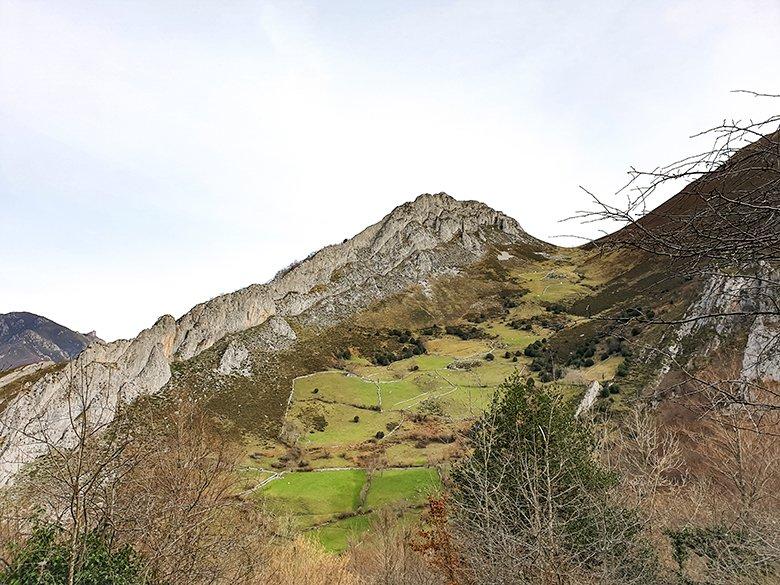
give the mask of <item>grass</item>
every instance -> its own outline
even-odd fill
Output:
[[[274,475],[273,472],[252,467],[243,467],[237,470],[237,474],[239,479],[236,487],[239,492],[253,488]]]
[[[397,422],[400,418],[399,414],[391,411],[380,412],[356,408],[352,406],[338,403],[332,404],[318,403],[313,405],[295,404],[290,414],[294,417],[305,419],[311,415],[311,410],[299,416],[298,410],[310,408],[327,421],[327,425],[323,431],[310,431],[303,435],[300,441],[303,446],[309,445],[316,446],[345,446],[361,443],[375,436],[378,431],[386,432],[386,425],[391,422]],[[356,415],[359,420],[354,422]]]
[[[507,349],[523,349],[536,340],[541,338],[541,336],[529,331],[525,331],[514,329],[503,323],[497,322],[491,323],[491,327],[485,331],[498,336],[500,340],[509,346]]]
[[[369,527],[371,515],[360,513],[361,503],[360,499],[367,477],[366,472],[360,469],[313,472],[300,472],[288,473],[268,483],[261,491],[262,495],[278,513],[288,513],[297,519],[300,526],[312,528],[311,532],[328,550],[339,552],[345,549],[351,537],[358,535]],[[411,469],[388,469],[375,473],[365,496],[365,507],[374,510],[387,506],[409,509],[420,506],[429,493],[440,488],[441,483],[437,471],[428,467]]]
[[[315,398],[350,404],[369,406],[374,406],[378,404],[378,392],[375,384],[341,371],[327,371],[296,379],[294,385],[294,395],[296,400],[305,400]],[[317,395],[313,393],[316,388],[318,390]]]
[[[516,275],[521,279],[521,284],[530,290],[529,299],[545,302],[557,302],[569,299],[576,296],[580,296],[588,293],[589,289],[579,282],[579,278],[573,268],[550,262],[538,267],[532,271],[520,272]]]
[[[441,482],[437,472],[429,467],[418,469],[390,469],[379,472],[373,477],[366,499],[366,506],[373,510],[390,505],[406,508],[418,507],[424,503],[427,495],[440,488]],[[329,522],[313,529],[311,533],[323,546],[327,550],[338,553],[346,549],[350,541],[357,538],[370,527],[375,514],[367,513]],[[406,515],[416,515],[413,510]]]
[[[360,493],[366,478],[365,471],[357,469],[303,473],[289,473],[268,483],[261,491],[273,507],[282,512],[289,512],[300,518],[304,524],[310,525],[344,512],[356,512],[360,502]]]
[[[385,457],[389,466],[422,466],[426,464],[428,460],[428,454],[430,445],[424,449],[419,449],[409,443],[404,442],[390,445],[385,451]]]
[[[457,358],[477,358],[486,354],[491,349],[493,345],[490,340],[462,340],[453,336],[444,336],[427,342],[429,353]]]
[[[423,447],[419,447],[407,441],[392,444],[387,447],[385,451],[385,456],[388,467],[422,467],[429,465],[433,462],[439,464],[452,458],[453,454],[459,450],[457,444],[447,444],[439,442],[432,442]]]
[[[357,538],[370,527],[373,515],[367,514],[362,514],[339,520],[315,528],[309,533],[327,550],[334,553],[343,552],[348,547],[350,541]]]
[[[433,354],[426,354],[397,361],[387,366],[378,366],[351,360],[350,365],[354,372],[364,378],[372,380],[399,380],[408,376],[410,372],[415,371],[424,372],[438,370],[444,368],[453,361],[453,357],[445,355]]]
[[[374,509],[393,504],[409,506],[416,506],[424,503],[427,495],[441,487],[441,482],[438,474],[435,469],[427,468],[417,469],[389,469],[378,472],[373,476],[366,500],[368,508]]]

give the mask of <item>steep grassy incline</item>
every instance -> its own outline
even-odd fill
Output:
[[[380,302],[331,328],[318,329],[290,320],[297,339],[289,348],[271,353],[253,346],[253,339],[264,334],[257,328],[226,338],[196,359],[176,365],[169,392],[192,395],[215,413],[245,446],[246,458],[240,472],[244,494],[275,499],[305,530],[311,530],[337,549],[367,525],[369,512],[357,511],[354,501],[334,501],[327,512],[309,513],[295,486],[323,481],[336,486],[370,470],[411,469],[446,471],[449,463],[465,449],[465,432],[491,399],[497,387],[509,376],[533,377],[539,384],[551,384],[570,400],[579,400],[594,379],[604,386],[594,406],[601,413],[620,413],[626,400],[647,386],[658,366],[642,349],[663,335],[649,320],[650,315],[677,315],[685,310],[699,285],[665,277],[636,257],[579,250],[557,250],[535,253],[524,246],[495,244],[481,261],[454,274],[418,284]],[[220,364],[231,347],[240,346],[246,348],[245,369],[220,374]],[[402,477],[389,474],[385,481],[391,483],[381,504],[396,504],[405,499]],[[339,494],[353,493],[345,487]]]

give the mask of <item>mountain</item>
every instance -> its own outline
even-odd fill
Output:
[[[64,362],[74,358],[93,341],[99,341],[94,333],[84,334],[73,331],[44,317],[26,312],[13,312],[0,315],[0,371],[8,370],[36,362],[49,361],[56,363]]]
[[[435,195],[422,195],[412,202],[399,206],[380,221],[342,243],[327,247],[282,271],[268,284],[256,284],[198,305],[177,320],[167,314],[133,339],[88,347],[68,366],[42,376],[37,373],[0,388],[5,395],[0,427],[4,439],[0,456],[0,474],[4,480],[43,451],[43,447],[29,432],[30,421],[53,436],[62,436],[65,444],[72,438],[65,397],[77,387],[93,407],[97,421],[111,421],[119,404],[160,391],[171,379],[171,364],[189,361],[229,335],[265,325],[255,344],[271,350],[295,343],[298,335],[289,322],[292,318],[298,327],[312,331],[325,329],[410,286],[424,285],[430,280],[457,274],[462,269],[480,260],[490,248],[510,246],[515,256],[549,250],[553,247],[526,234],[515,220],[476,201],[458,201],[443,193]],[[81,375],[89,363],[89,383]],[[222,368],[230,369],[229,359]]]
[[[505,378],[514,374],[535,377],[539,383],[555,382],[570,399],[585,397],[583,407],[620,411],[625,395],[655,396],[659,401],[676,387],[670,362],[693,363],[703,355],[723,356],[717,366],[741,368],[742,376],[777,377],[780,370],[774,362],[760,371],[746,367],[757,337],[771,335],[777,324],[764,320],[746,325],[736,320],[728,324],[689,320],[734,302],[739,276],[689,277],[641,249],[559,248],[528,235],[514,219],[477,201],[460,201],[441,193],[423,195],[399,207],[349,240],[324,248],[279,272],[269,283],[253,285],[199,304],[177,320],[168,314],[133,339],[89,346],[71,362],[52,367],[13,371],[0,379],[0,481],[4,482],[45,451],[35,432],[60,437],[63,445],[73,441],[66,397],[77,391],[89,402],[94,425],[111,422],[120,406],[143,396],[157,395],[162,409],[168,399],[197,401],[232,431],[246,453],[247,467],[260,470],[352,466],[380,460],[387,466],[403,467],[452,458],[463,445],[463,431]],[[740,303],[763,302],[760,291],[744,290]],[[671,328],[654,322],[652,316],[680,325]]]

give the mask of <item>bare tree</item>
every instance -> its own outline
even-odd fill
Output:
[[[455,467],[452,475],[451,538],[459,553],[465,583],[652,583],[655,572],[653,555],[642,536],[643,522],[639,515],[623,506],[613,494],[616,483],[612,475],[593,459],[595,443],[588,423],[574,418],[574,407],[557,394],[513,379],[509,382],[488,411],[477,423],[471,434],[472,453]]]
[[[657,418],[648,406],[638,402],[625,417],[618,433],[610,432],[615,437],[606,439],[600,446],[599,453],[601,458],[609,468],[617,471],[620,475],[624,493],[627,497],[629,506],[644,509],[644,520],[648,529],[652,531],[661,516],[665,515],[665,507],[671,497],[677,497],[681,488],[685,485],[685,473],[681,447],[677,438],[671,430],[662,428]]]
[[[198,583],[246,583],[260,575],[268,557],[268,547],[273,544],[274,529],[263,509],[254,502],[242,500],[235,496],[240,490],[234,473],[240,453],[220,431],[215,422],[195,405],[182,400],[173,411],[160,413],[159,409],[138,408],[129,423],[137,438],[130,450],[130,457],[139,461],[122,479],[121,490],[116,496],[115,528],[119,538],[132,544],[142,557],[146,574],[171,585]]]
[[[411,523],[403,520],[402,515],[389,508],[384,508],[379,510],[368,532],[359,542],[353,543],[347,552],[352,570],[362,578],[366,585],[435,585],[441,582],[438,575],[433,572],[419,552],[415,550],[414,543],[416,539],[417,527]]]
[[[631,168],[629,182],[617,192],[617,200],[588,192],[594,207],[575,216],[586,222],[615,221],[624,229],[593,243],[602,249],[634,251],[647,258],[666,263],[670,274],[682,275],[699,283],[702,297],[681,317],[667,320],[659,316],[642,319],[647,323],[669,326],[687,335],[703,327],[712,327],[723,335],[740,331],[747,332],[747,342],[741,370],[736,377],[703,380],[677,346],[646,348],[650,352],[662,354],[669,365],[685,375],[677,390],[684,394],[704,392],[718,397],[719,404],[742,404],[756,408],[780,409],[780,395],[777,384],[780,373],[780,197],[780,114],[758,121],[726,121],[695,136],[703,139],[712,138],[712,147],[705,151],[648,171]],[[654,209],[651,204],[660,192],[679,185],[685,185],[678,195]],[[780,96],[753,93],[758,98],[776,99]]]
[[[252,502],[239,500],[234,471],[239,454],[230,444],[217,425],[195,405],[186,401],[157,404],[138,403],[126,407],[120,398],[109,415],[110,400],[97,389],[89,366],[71,367],[64,395],[68,412],[66,426],[47,425],[43,416],[37,426],[29,425],[22,430],[46,449],[44,454],[29,467],[13,488],[22,494],[9,513],[22,508],[28,517],[7,536],[17,541],[35,524],[30,510],[38,509],[43,519],[62,529],[62,538],[67,544],[67,583],[74,584],[82,568],[90,539],[96,533],[111,547],[131,546],[137,555],[135,561],[142,578],[150,582],[181,583],[248,583],[264,573],[274,532],[263,509]]]
[[[67,405],[67,416],[61,424],[50,427],[45,419],[35,419],[20,431],[44,447],[44,455],[28,469],[22,482],[34,496],[31,500],[63,529],[68,546],[67,583],[72,585],[84,561],[89,535],[97,531],[106,534],[111,545],[118,485],[137,461],[127,455],[134,438],[120,425],[109,428],[115,412],[109,416],[107,411],[119,408],[106,401],[104,396],[97,388],[95,368],[103,368],[104,364],[85,364],[76,362],[69,364],[65,379],[64,398]]]

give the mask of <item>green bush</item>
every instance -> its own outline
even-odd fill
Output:
[[[72,560],[75,568],[73,582],[77,585],[134,585],[143,583],[140,560],[132,548],[126,545],[114,545],[111,538],[99,531],[93,531],[84,536],[75,548],[76,552],[72,553],[67,536],[61,526],[55,523],[37,522],[28,540],[11,545],[12,560],[0,574],[0,582],[9,585],[64,585],[68,583],[69,569]]]
[[[594,569],[594,575],[601,575],[606,567],[614,582],[651,582],[657,565],[651,547],[640,535],[643,524],[636,511],[624,507],[611,495],[618,478],[599,464],[593,454],[596,444],[594,433],[588,423],[574,416],[575,403],[565,400],[546,387],[538,389],[515,376],[507,381],[496,394],[489,408],[469,432],[471,454],[453,467],[451,475],[456,514],[454,521],[462,532],[480,543],[480,554],[473,562],[495,565],[505,562],[501,556],[508,546],[519,554],[539,546],[539,538],[545,538],[544,546],[552,551],[560,551],[561,559],[575,559],[583,570]],[[496,558],[490,558],[493,538],[497,539]],[[552,529],[539,534],[538,524]],[[530,577],[527,582],[538,582]]]

